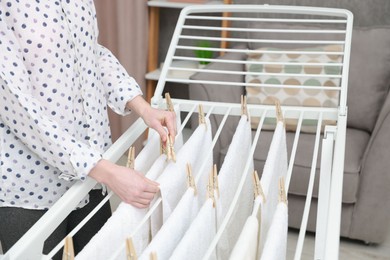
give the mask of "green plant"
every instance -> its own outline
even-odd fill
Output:
[[[197,43],[197,47],[201,48],[202,49],[197,49],[194,51],[197,58],[209,59],[213,57],[213,51],[206,49],[212,47],[211,43],[208,41],[201,41]],[[205,60],[200,60],[199,63],[203,65],[205,65],[209,63],[209,61]]]

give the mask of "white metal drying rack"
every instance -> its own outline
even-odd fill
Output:
[[[243,82],[228,82],[221,80],[211,80],[187,79],[171,76],[168,72],[172,70],[186,70],[198,73],[233,74],[245,76],[246,72],[228,70],[180,68],[170,66],[174,60],[189,60],[198,61],[203,59],[194,57],[193,50],[200,47],[194,46],[194,41],[200,39],[219,42],[240,43],[293,44],[339,44],[343,46],[342,53],[323,52],[327,54],[334,54],[343,56],[342,62],[335,65],[342,68],[336,77],[340,78],[340,86],[331,88],[339,93],[339,107],[327,108],[323,107],[281,106],[285,119],[296,119],[298,123],[289,161],[289,166],[286,184],[287,192],[292,173],[303,119],[317,120],[317,124],[310,177],[304,211],[294,259],[300,259],[304,242],[314,183],[323,120],[333,120],[338,123],[334,126],[326,126],[323,134],[321,158],[321,172],[315,253],[315,259],[338,259],[342,191],[344,162],[347,108],[346,104],[350,48],[353,16],[349,11],[337,9],[285,6],[253,5],[209,5],[185,7],[181,12],[152,102],[154,107],[165,107],[162,93],[167,82],[194,84],[224,85],[242,88]],[[83,182],[78,182],[2,257],[0,259],[48,259],[41,253],[45,240],[96,184],[93,179],[88,178]],[[214,137],[214,146],[228,117],[241,115],[241,104],[207,101],[172,99],[175,104],[179,104],[181,112],[189,112],[180,130],[181,132],[200,102],[208,115],[222,115],[223,118]],[[104,158],[116,162],[136,139],[143,133],[147,126],[139,119],[104,153]],[[266,105],[247,105],[251,117],[261,117],[252,149],[252,154],[262,130],[264,117],[276,118],[274,106]],[[331,29],[285,29],[265,28],[272,23],[293,24],[307,24],[336,25]],[[341,35],[341,40],[297,40],[293,38],[301,33],[313,35]],[[249,38],[233,35],[239,32],[248,35],[252,32],[275,33],[274,38],[261,39]],[[259,84],[254,87],[295,88],[329,90],[329,87],[306,86],[290,86]],[[204,50],[221,51],[228,53],[240,53],[249,51],[230,48],[203,47]],[[222,58],[208,58],[206,61],[229,64],[245,64],[245,61],[229,60]],[[222,38],[208,33],[217,34],[225,30],[229,31],[230,36]],[[229,28],[218,25],[224,19],[229,21]],[[278,35],[289,34],[292,39],[277,39]],[[261,28],[249,28],[248,23],[258,23]],[[217,243],[220,231],[212,243]],[[243,16],[244,12],[255,16]],[[78,229],[89,220],[85,219]],[[293,53],[308,51],[294,50]],[[267,15],[276,14],[279,18]],[[62,246],[63,242],[58,245],[57,250]],[[280,62],[275,65],[287,65]],[[344,29],[338,29],[340,24]],[[325,64],[332,66],[336,64]]]

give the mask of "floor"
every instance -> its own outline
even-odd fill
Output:
[[[361,241],[357,241],[346,239],[341,239],[340,244],[339,259],[342,260],[390,260],[390,227],[389,227],[386,241],[380,245],[367,245]],[[310,233],[306,235],[303,251],[300,260],[314,260],[314,244],[315,243],[314,234]],[[294,259],[295,250],[296,244],[298,237],[298,231],[294,230],[290,230],[288,236],[288,240],[287,259],[289,260]]]

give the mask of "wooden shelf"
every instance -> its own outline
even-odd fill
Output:
[[[194,5],[199,4],[197,3],[187,3],[185,2],[181,3],[177,2],[172,2],[165,0],[150,0],[152,1],[148,1],[148,6],[153,7],[172,8],[176,8],[181,9],[185,7],[190,5]],[[212,0],[214,1],[207,1],[206,3],[198,3],[200,4],[223,4],[223,2],[222,0],[218,1]]]
[[[181,71],[169,70],[168,72],[168,76],[170,76],[182,79],[188,79],[195,73],[192,71]],[[175,67],[190,68],[194,68],[198,67],[196,62],[186,61],[177,61],[172,64]],[[151,80],[158,81],[159,78],[161,73],[161,67],[157,69],[152,71],[146,74],[145,77],[147,80]]]
[[[148,50],[148,73],[144,76],[147,80],[146,85],[146,99],[149,101],[153,95],[155,87],[160,75],[161,71],[158,67],[158,50],[159,28],[159,14],[160,8],[172,8],[181,9],[187,6],[194,5],[199,5],[228,4],[232,4],[232,0],[210,0],[205,3],[201,3],[173,2],[165,0],[149,0],[147,2],[149,9],[149,24],[148,37],[149,41]],[[193,74],[191,73],[181,72],[182,76],[188,78]]]

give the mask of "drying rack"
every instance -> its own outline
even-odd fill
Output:
[[[244,82],[225,81],[223,75],[239,75],[243,77],[249,73],[242,71],[206,67],[201,68],[183,65],[187,62],[205,61],[221,65],[226,64],[243,66],[252,62],[228,59],[221,57],[196,57],[193,52],[198,49],[226,54],[259,54],[263,53],[318,54],[338,55],[342,57],[340,62],[315,64],[323,66],[338,66],[339,74],[333,76],[339,79],[339,85],[330,87],[267,84],[259,83],[251,85],[252,87],[333,90],[338,92],[339,103],[334,107],[281,106],[283,118],[297,120],[294,142],[290,154],[286,185],[287,192],[292,174],[303,120],[312,120],[316,122],[315,128],[311,170],[303,216],[294,259],[301,259],[312,196],[317,163],[317,157],[321,157],[319,195],[315,249],[315,259],[338,259],[344,160],[347,113],[346,105],[352,24],[353,16],[348,10],[308,7],[260,5],[208,5],[206,6],[190,6],[183,9],[178,20],[156,90],[151,102],[154,107],[166,108],[165,101],[162,96],[164,88],[168,83],[182,83],[194,86],[215,86],[222,87],[243,88]],[[0,256],[2,260],[23,259],[49,259],[41,253],[45,240],[96,184],[93,179],[87,177],[86,181],[76,183],[4,256]],[[180,111],[186,115],[178,132],[182,131],[200,103],[208,117],[219,115],[222,119],[219,123],[213,138],[213,148],[216,143],[228,118],[241,115],[241,104],[235,103],[178,99],[172,99],[173,103],[180,107]],[[103,158],[116,162],[147,128],[140,118],[104,153]],[[254,50],[231,47],[238,43],[307,46],[334,44],[342,46],[342,51],[338,52],[321,51],[298,48],[287,50]],[[248,104],[247,108],[250,116],[260,118],[251,150],[253,156],[255,148],[266,118],[277,118],[274,105],[260,105]],[[220,46],[197,46],[197,40],[216,42]],[[202,73],[217,75],[217,80],[194,77]],[[257,61],[258,65],[289,65],[284,62],[265,62]],[[88,217],[70,234],[74,234],[88,221]],[[308,24],[322,26],[318,28],[306,28]],[[281,24],[286,27],[268,27],[273,24]],[[55,250],[59,250],[64,244],[63,240]],[[330,121],[336,122],[335,125],[324,125]],[[261,73],[275,75],[274,71]],[[111,192],[100,206],[113,194]],[[292,29],[291,25],[303,27]],[[99,205],[90,215],[97,212]],[[318,149],[322,140],[322,150]],[[302,66],[314,64],[301,63]],[[251,22],[257,26],[251,27]],[[303,39],[295,39],[303,36]]]

